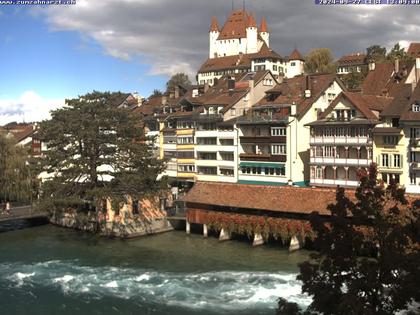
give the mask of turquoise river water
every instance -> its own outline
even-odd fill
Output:
[[[0,233],[0,315],[17,314],[162,314],[181,315],[204,314],[233,314],[238,315],[275,314],[276,298],[283,296],[304,306],[310,304],[310,299],[301,293],[300,283],[295,279],[298,270],[297,264],[307,258],[308,252],[302,251],[291,253],[278,247],[264,246],[253,249],[249,243],[236,241],[218,243],[216,238],[203,239],[201,235],[187,235],[181,231],[124,241],[107,239],[92,235],[46,225],[20,230]]]

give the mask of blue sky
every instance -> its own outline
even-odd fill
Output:
[[[102,91],[124,91],[131,92],[138,91],[141,95],[146,96],[155,88],[162,89],[168,77],[147,75],[150,67],[140,64],[139,60],[121,60],[104,53],[102,48],[95,41],[83,36],[75,31],[53,31],[42,16],[31,13],[32,7],[25,7],[18,10],[10,6],[5,8],[0,8],[0,72],[0,98],[15,99],[22,95],[26,91],[34,91],[43,97],[56,99],[81,95],[94,89]]]
[[[108,91],[138,92],[145,98],[155,89],[164,89],[165,83],[172,73],[187,72],[194,83],[195,72],[208,56],[208,33],[211,17],[216,16],[221,27],[230,13],[232,2],[224,0],[78,0],[75,6],[0,6],[0,125],[13,121],[33,121],[48,118],[49,110],[62,106],[65,98],[77,97],[93,90]],[[267,18],[270,34],[270,47],[283,56],[287,56],[296,46],[304,55],[312,48],[329,47],[337,58],[344,54],[359,52],[374,44],[391,47],[397,42],[420,42],[420,24],[418,18],[419,6],[316,6],[313,0],[246,0],[246,9],[254,14],[259,23],[263,15]],[[236,9],[242,8],[243,0],[233,0]]]

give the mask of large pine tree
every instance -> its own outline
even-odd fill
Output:
[[[52,119],[41,123],[40,132],[40,137],[46,144],[48,149],[43,157],[39,158],[38,172],[48,173],[50,178],[42,186],[42,201],[55,209],[65,209],[66,206],[89,205],[91,209],[99,209],[101,200],[108,197],[116,204],[126,202],[128,197],[139,199],[158,192],[162,185],[156,179],[162,171],[164,166],[163,162],[155,158],[152,151],[151,139],[146,138],[139,120],[131,114],[129,109],[119,107],[113,103],[113,93],[94,92],[74,99],[67,100],[65,107],[52,112]]]

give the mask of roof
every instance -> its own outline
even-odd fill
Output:
[[[395,73],[395,67],[394,63],[375,63],[375,69],[369,72],[362,85],[362,93],[372,95],[388,95],[393,97],[397,95],[403,87],[406,79],[411,70],[415,63],[411,61],[400,61],[400,68],[401,70],[397,73]]]
[[[362,65],[367,64],[367,59],[366,61],[367,56],[366,54],[356,53],[354,54],[346,55],[341,57],[337,62],[339,66],[345,66]]]
[[[334,109],[338,103],[344,99],[348,100],[356,109],[364,115],[366,119],[375,120],[379,118],[377,114],[374,113],[374,111],[379,112],[383,111],[392,101],[393,99],[388,97],[384,97],[372,95],[365,95],[357,93],[347,92],[342,92],[339,96],[335,98],[328,108],[321,114],[321,119],[325,119]]]
[[[412,85],[410,84],[405,84],[400,90],[398,94],[396,95],[391,103],[388,107],[384,109],[380,116],[383,117],[392,117],[396,118],[400,117],[405,110],[406,107],[411,97],[412,91]]]
[[[417,84],[416,88],[412,91],[410,98],[405,102],[404,101],[405,105],[404,108],[402,112],[401,119],[403,121],[408,121],[406,122],[412,121],[419,122],[420,120],[420,112],[413,112],[412,109],[412,105],[415,103],[420,104],[420,84]]]
[[[316,74],[312,75],[304,75],[293,77],[295,78],[284,79],[283,82],[266,92],[266,97],[253,106],[256,107],[269,105],[296,104],[298,117],[302,117],[307,112],[312,105],[331,84],[336,81],[344,88],[340,81],[335,74]],[[305,91],[307,88],[307,83],[309,83],[311,94],[309,98],[305,98]]]
[[[267,23],[266,19],[263,15],[261,22],[261,23],[259,31],[262,32],[268,32]]]
[[[300,60],[304,61],[304,59],[300,52],[296,49],[295,48],[291,54],[290,53],[289,60]]]
[[[219,35],[218,40],[232,39],[245,38],[246,36],[246,29],[248,25],[248,13],[243,10],[235,10],[237,11],[232,11],[230,15],[224,25]]]
[[[204,182],[197,181],[187,195],[182,199],[188,203],[207,204],[219,206],[281,212],[303,214],[309,214],[316,211],[323,215],[330,215],[330,211],[327,208],[328,204],[335,202],[336,193],[335,189],[316,188],[307,188],[284,186],[266,186],[239,184]],[[351,196],[354,192],[346,189],[346,193]]]
[[[415,58],[420,55],[420,43],[411,43],[407,51],[408,54]]]
[[[210,28],[209,32],[214,32],[212,31],[219,32],[219,28],[218,23],[216,17],[212,17],[211,25]]]
[[[272,49],[268,47],[268,46],[264,41],[259,52],[254,54],[250,54],[250,58],[252,59],[265,58],[269,58],[273,59],[282,60],[283,58],[277,53]]]
[[[36,125],[34,124],[23,124],[25,125],[20,125],[14,126],[14,129],[12,126],[8,127],[8,126],[4,127],[0,127],[0,132],[1,134],[10,135],[15,139],[17,143],[19,143],[24,140],[33,135],[36,131]]]

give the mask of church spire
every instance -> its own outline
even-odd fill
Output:
[[[260,32],[267,32],[267,24],[266,19],[263,15],[261,22],[260,28]]]
[[[212,19],[210,28],[210,32],[219,32],[219,28],[218,23],[216,17],[213,16]]]
[[[256,28],[257,26],[256,22],[252,14],[251,13],[248,17],[248,27],[252,27]]]

